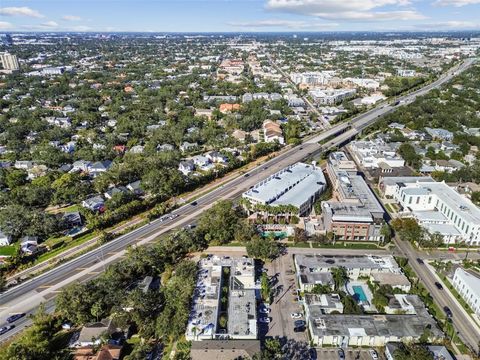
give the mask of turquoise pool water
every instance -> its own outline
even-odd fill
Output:
[[[367,298],[362,287],[362,286],[357,285],[353,285],[352,288],[355,294],[355,299],[356,297],[357,301],[367,301]]]
[[[265,231],[261,233],[262,237],[267,237],[268,235],[273,233],[273,235],[277,238],[282,239],[287,237],[288,236],[287,232],[281,231]]]

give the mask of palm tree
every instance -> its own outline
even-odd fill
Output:
[[[337,291],[345,285],[349,278],[348,275],[347,271],[345,267],[340,267],[336,268],[332,268],[332,274],[335,286],[335,290]]]

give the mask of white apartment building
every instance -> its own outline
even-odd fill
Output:
[[[0,61],[4,70],[12,71],[16,71],[19,70],[19,63],[16,55],[14,55],[4,52],[6,53],[0,53]]]
[[[335,71],[324,71],[320,72],[314,72],[296,73],[292,73],[290,76],[291,80],[296,84],[303,84],[309,86],[314,86],[327,85],[330,79],[335,75]]]
[[[374,169],[379,168],[381,163],[383,163],[393,168],[399,167],[403,167],[405,163],[404,159],[396,153],[397,149],[395,145],[385,143],[382,139],[375,139],[377,140],[363,141],[352,141],[349,146],[350,146],[351,152],[357,162],[363,167],[367,169]]]
[[[309,94],[317,104],[322,105],[333,105],[341,102],[346,99],[353,97],[356,93],[356,89],[328,89],[324,90],[320,89],[314,89],[309,91]]]
[[[469,305],[475,313],[476,315],[480,317],[480,275],[473,272],[466,271],[462,268],[458,267],[455,272],[453,279],[452,284],[457,291],[462,297]]]
[[[480,209],[471,202],[468,198],[464,197],[443,182],[416,182],[414,183],[397,183],[394,198],[403,208],[404,212],[413,215],[417,220],[428,232],[441,234],[444,238],[445,243],[453,243],[461,241],[471,245],[480,245]]]

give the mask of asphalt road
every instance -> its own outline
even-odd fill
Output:
[[[344,124],[340,124],[298,146],[288,150],[241,176],[197,199],[195,206],[187,204],[177,209],[170,214],[176,217],[162,222],[158,219],[91,251],[82,255],[36,277],[26,281],[12,288],[0,295],[0,319],[5,319],[13,313],[32,313],[41,303],[51,300],[64,286],[79,281],[84,281],[93,278],[103,271],[109,264],[120,259],[124,254],[128,246],[136,244],[145,244],[174,229],[192,223],[205,210],[212,206],[214,202],[220,199],[233,199],[239,196],[251,186],[273,174],[283,168],[309,157],[314,153],[335,146],[338,140],[333,139],[321,146],[318,142],[349,128]],[[353,129],[352,134],[356,131],[360,131],[388,112],[393,111],[394,107],[384,104],[351,120],[350,124]],[[470,58],[456,68],[443,75],[435,82],[413,93],[397,99],[405,104],[413,101],[416,96],[422,95],[430,90],[439,86],[452,78],[454,74],[464,70],[474,62]],[[14,333],[20,331],[21,327],[17,326],[14,330],[0,337],[0,343]],[[348,141],[350,134],[340,133],[339,137],[342,143]]]
[[[406,257],[408,258],[410,265],[426,288],[430,293],[435,302],[440,307],[440,311],[443,311],[443,306],[448,306],[451,310],[453,314],[452,318],[453,324],[456,329],[461,340],[474,350],[478,352],[480,339],[480,335],[478,327],[474,326],[469,319],[467,319],[457,304],[449,296],[446,289],[440,291],[435,284],[436,280],[431,272],[427,268],[425,264],[420,264],[417,260],[418,257],[423,258],[422,254],[420,254],[412,247],[410,243],[395,239],[395,243],[400,252]]]

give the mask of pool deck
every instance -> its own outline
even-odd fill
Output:
[[[366,282],[358,281],[351,281],[346,284],[346,287],[348,294],[354,296],[355,294],[353,287],[361,287],[366,298],[366,301],[358,301],[359,305],[361,305],[365,312],[378,312],[376,308],[372,303],[373,295],[369,288],[367,283]]]

